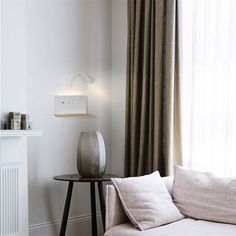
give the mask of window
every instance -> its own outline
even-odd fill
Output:
[[[181,0],[181,28],[182,60],[182,79],[181,83],[182,105],[183,153],[184,165],[191,168],[206,171],[210,171],[223,176],[236,175],[236,0]]]

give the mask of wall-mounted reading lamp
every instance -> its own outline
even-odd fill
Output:
[[[86,85],[93,83],[95,80],[92,76],[85,72],[81,72],[79,73],[75,73],[71,74],[68,78],[67,85],[67,94],[65,95],[61,95],[55,96],[54,102],[55,112],[55,116],[60,117],[66,117],[81,116],[88,115],[88,99],[87,95],[71,95],[72,86],[75,80],[79,80],[84,82]]]

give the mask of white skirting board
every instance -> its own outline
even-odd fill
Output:
[[[87,214],[89,215],[82,215],[74,217],[70,217],[68,220],[67,228],[66,233],[67,236],[91,236],[91,215]],[[39,224],[31,225],[29,227],[29,236],[58,236],[59,234],[60,229],[61,221],[57,221],[53,222],[48,222]],[[102,222],[101,213],[98,213],[97,216],[98,233],[99,235],[103,235]]]

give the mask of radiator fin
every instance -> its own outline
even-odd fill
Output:
[[[19,167],[15,166],[4,166],[0,168],[0,222],[0,236],[5,236],[15,234],[17,234],[19,226],[18,225],[18,189],[19,186],[18,181],[19,171]]]

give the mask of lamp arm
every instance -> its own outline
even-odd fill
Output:
[[[82,73],[74,73],[69,75],[67,83],[67,91],[70,95],[71,91],[72,85],[73,84],[75,80],[79,79],[83,81],[83,82],[88,84],[89,83],[93,83],[95,80],[92,76],[85,72],[80,72]]]
[[[74,74],[70,74],[67,81],[67,93],[70,94],[71,92],[72,85],[74,82],[74,81],[78,79],[78,74],[76,73],[72,73]]]

